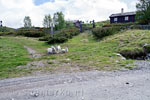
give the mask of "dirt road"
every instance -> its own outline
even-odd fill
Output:
[[[150,62],[146,61],[135,62],[138,66],[138,67],[132,70],[126,70],[109,72],[99,71],[77,72],[79,73],[65,73],[49,75],[39,76],[26,77],[1,80],[0,83],[0,100],[150,100]]]

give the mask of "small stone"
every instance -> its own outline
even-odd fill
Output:
[[[119,56],[123,56],[121,54],[118,53],[115,55]]]
[[[67,82],[64,82],[64,84],[67,84]]]
[[[116,64],[117,63],[120,61],[116,60]]]
[[[39,93],[37,93],[31,92],[30,95],[34,97],[38,97],[39,95]]]
[[[125,57],[121,57],[122,60],[126,60],[126,58]]]
[[[127,85],[129,85],[129,82],[126,82]]]
[[[82,97],[81,100],[84,100],[84,97]]]
[[[38,97],[39,95],[40,94],[36,93],[35,92],[34,97]]]

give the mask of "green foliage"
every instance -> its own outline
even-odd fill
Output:
[[[125,47],[121,49],[120,53],[125,57],[130,59],[133,58],[131,59],[136,59],[138,57],[143,57],[141,56],[146,55],[146,51],[145,53],[144,49],[137,47]]]
[[[44,35],[47,34],[42,31],[34,29],[20,29],[16,31],[16,35],[20,35],[28,37],[39,37],[46,36]]]
[[[16,34],[13,32],[0,32],[0,36],[12,35]]]
[[[55,30],[59,30],[65,28],[65,23],[64,14],[62,12],[58,12],[54,14],[54,18],[53,18],[55,22]],[[59,24],[56,24],[57,23]]]
[[[128,27],[132,25],[137,25],[139,23],[128,22],[130,23],[119,23],[107,24],[103,25],[103,27],[119,27],[117,26],[121,27],[119,26],[124,27]]]
[[[39,41],[48,41],[50,37],[50,34],[46,34],[45,36],[39,38]]]
[[[59,32],[53,34],[55,35],[51,35],[48,40],[48,43],[51,44],[58,43],[62,43],[68,40],[69,39],[70,39],[74,36],[78,35],[80,33],[78,29],[76,28],[71,28],[69,29],[63,29]]]
[[[0,32],[14,32],[14,29],[13,28],[5,27],[0,27]]]
[[[96,24],[96,27],[103,27],[105,25],[110,24],[110,21],[108,20],[99,22],[94,23]]]
[[[27,28],[31,28],[32,27],[31,20],[29,16],[25,16],[24,21],[24,27]]]
[[[136,20],[141,24],[150,24],[150,0],[139,0],[139,4],[138,2],[136,6],[137,10],[136,15]]]
[[[65,28],[70,28],[74,27],[74,23],[71,21],[65,21],[65,25],[66,23]]]
[[[44,19],[43,20],[43,26],[46,28],[50,28],[50,25],[52,21],[51,15],[49,14],[50,15],[45,15]]]
[[[86,32],[74,37],[70,39],[65,43],[59,45],[63,48],[67,46],[69,48],[69,52],[65,54],[52,55],[48,56],[43,56],[39,59],[37,60],[50,60],[46,63],[52,64],[48,68],[52,68],[53,65],[54,71],[59,70],[65,68],[65,66],[68,65],[69,67],[69,69],[75,69],[75,71],[79,71],[76,69],[83,70],[89,70],[93,69],[98,70],[115,70],[123,68],[121,67],[127,68],[131,68],[135,66],[127,66],[125,65],[131,64],[136,60],[129,60],[131,59],[123,60],[115,54],[118,53],[125,52],[129,52],[130,55],[131,54],[135,52],[137,53],[143,51],[142,46],[146,43],[150,44],[150,31],[148,30],[129,30],[113,35],[112,35],[100,41],[95,40],[90,32]],[[16,66],[25,64],[31,59],[27,57],[29,56],[27,52],[23,47],[25,45],[30,47],[37,51],[38,53],[42,54],[46,54],[46,50],[51,46],[46,43],[42,41],[37,41],[39,40],[34,38],[18,37],[9,37],[5,36],[7,37],[1,37],[0,42],[0,62],[4,63],[0,63],[0,78],[11,77],[15,77],[21,75],[25,73],[31,72],[34,71],[29,68],[30,69],[20,69],[16,68]],[[39,69],[43,71],[48,71],[44,69],[43,69]],[[57,62],[53,64],[53,60]],[[66,64],[63,64],[67,62],[70,62]],[[65,59],[70,59],[69,61]],[[72,65],[69,65],[68,64],[70,63]]]
[[[125,28],[121,27],[101,27],[103,28],[99,27],[94,29],[93,28],[92,32],[94,36],[100,39],[106,36],[108,36],[116,33],[120,31],[122,31],[120,30]]]

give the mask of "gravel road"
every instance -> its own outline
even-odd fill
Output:
[[[132,70],[126,70],[109,72],[99,71],[89,71],[85,72],[69,73],[64,73],[49,75],[36,76],[28,77],[16,78],[10,79],[0,80],[0,100],[150,100],[150,62],[146,61],[139,61],[135,63],[138,67],[137,67]]]

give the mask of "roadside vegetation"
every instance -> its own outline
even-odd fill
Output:
[[[124,68],[129,68],[129,69],[133,67],[133,65],[128,66],[128,64],[131,64],[136,60],[130,59],[125,60],[118,56],[117,55],[116,53],[120,53],[126,50],[135,52],[139,50],[143,51],[142,45],[146,43],[150,43],[150,32],[147,30],[125,30],[116,34],[102,38],[97,40],[92,34],[89,30],[73,38],[62,44],[59,44],[62,48],[67,46],[69,48],[69,52],[65,54],[63,54],[47,55],[47,48],[54,44],[47,44],[45,41],[39,41],[38,38],[18,37],[8,36],[4,36],[0,38],[0,46],[1,50],[0,55],[0,67],[0,78],[4,78],[21,76],[23,75],[30,74],[35,71],[41,70],[44,72],[50,72],[63,70],[63,72],[65,68],[65,72],[70,72],[70,70],[74,71],[93,70],[93,69],[100,70],[118,70]],[[42,65],[42,67],[32,68],[19,68],[16,66],[25,65],[30,62],[35,61],[44,61],[45,59],[47,64],[44,69]],[[24,46],[27,46],[35,50],[40,54],[45,55],[40,58],[36,59],[30,58],[30,56]]]

